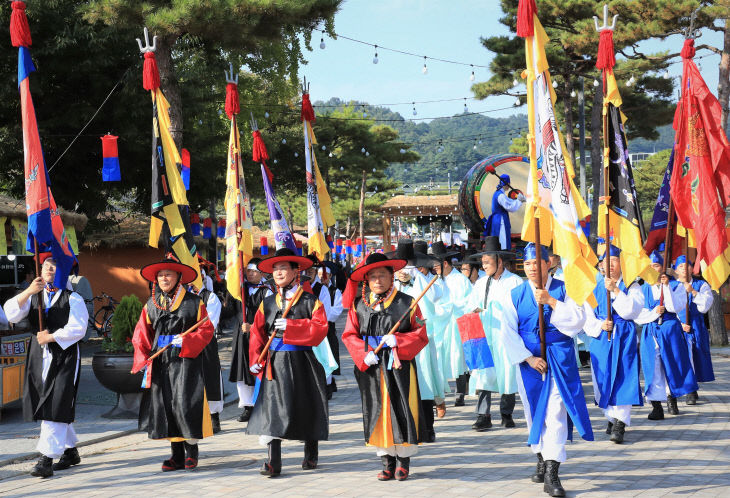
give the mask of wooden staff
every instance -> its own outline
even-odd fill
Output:
[[[38,318],[39,322],[39,332],[45,329],[43,309],[43,288],[39,293]],[[37,240],[34,235],[35,268],[36,274],[36,278],[41,277],[39,248]]]
[[[192,326],[180,335],[181,338],[194,331],[200,326],[211,319],[207,316],[206,316]],[[154,359],[162,354],[166,350],[172,345],[170,343],[159,350],[147,359],[147,363],[150,364]],[[131,373],[135,373],[133,370]]]
[[[293,305],[297,301],[304,291],[303,286],[300,285],[299,288],[288,304],[281,317],[285,319]],[[276,334],[275,330],[269,338],[264,348],[260,354],[258,358],[256,363],[261,364],[267,354],[270,347]]]
[[[538,264],[537,277],[538,280],[537,285],[537,289],[543,289],[544,283],[542,277],[542,247],[540,239],[540,232],[539,217],[535,217],[535,233],[536,255]],[[545,326],[543,311],[543,305],[538,303],[538,317],[539,327],[540,349],[541,358],[546,361],[546,349]],[[544,381],[545,374],[543,374],[543,379]]]
[[[664,250],[661,275],[665,275],[667,270],[667,265],[669,257],[671,257],[671,247],[673,240],[673,235],[672,231],[674,219],[674,204],[670,195],[668,210],[667,226],[665,234],[665,246]],[[660,306],[664,306],[664,287],[660,282]],[[662,326],[663,320],[663,313],[658,319],[657,323]]]
[[[689,229],[685,228],[684,248],[684,252],[686,260],[685,264],[686,268],[686,279],[688,283],[691,276],[689,262]],[[687,301],[685,313],[685,324],[689,327],[691,327],[690,312],[691,298],[692,294],[691,291],[687,293]],[[690,330],[685,333],[691,333],[691,328]]]
[[[606,278],[611,278],[610,263],[610,249],[611,245],[610,234],[610,193],[609,170],[610,158],[607,152],[604,156],[603,174],[604,178],[603,188],[604,192],[603,200],[606,211],[605,218],[605,239],[606,247],[604,255],[605,263],[605,272]],[[608,151],[608,117],[606,112],[604,112],[603,119],[603,132],[604,150]],[[607,320],[612,320],[612,306],[610,292],[606,287],[606,296]],[[608,330],[607,336],[609,342],[612,337],[612,331]],[[604,100],[606,97],[604,87]]]
[[[243,253],[240,249],[242,234],[242,220],[243,218],[242,211],[244,207],[243,203],[239,202],[236,212],[236,230],[237,252],[239,267],[239,280],[241,296],[242,312],[242,324],[247,323],[246,305],[247,295],[245,284],[245,273]],[[235,151],[234,155],[234,159],[236,174],[236,185],[237,189],[236,196],[236,201],[242,200],[242,191],[240,181],[241,165],[239,159],[240,155],[239,140],[236,116],[234,112],[231,119],[232,126],[235,131],[234,136]],[[232,75],[232,64],[231,66],[231,77]]]

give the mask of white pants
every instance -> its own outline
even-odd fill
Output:
[[[272,441],[276,439],[282,439],[280,438],[267,435],[260,435],[259,438],[259,444],[262,446],[266,447]]]
[[[622,422],[627,426],[630,426],[631,414],[632,405],[619,405],[615,406],[609,405],[607,409],[603,409],[604,415],[610,422],[613,422],[613,418]]]
[[[65,449],[71,448],[75,448],[78,442],[78,438],[75,432],[72,424],[41,420],[41,430],[36,450],[48,458],[57,459],[64,453]]]
[[[223,399],[215,401],[207,400],[209,408],[210,413],[213,414],[221,413],[224,407],[224,403]],[[222,374],[220,374],[219,378],[221,398],[223,398],[223,383]]]
[[[395,456],[405,458],[410,457],[417,454],[418,450],[418,445],[394,445],[389,447],[377,447],[377,456],[386,456],[384,455]]]
[[[646,398],[650,401],[667,401],[667,386],[665,373],[658,344],[655,349],[655,354],[654,363],[655,361],[653,378],[646,392]]]
[[[541,453],[544,460],[551,460],[563,462],[567,459],[565,447],[568,435],[567,412],[559,391],[558,390],[554,378],[550,375],[550,389],[545,419],[541,432],[539,443],[530,445],[534,454]]]
[[[236,385],[238,393],[239,399],[238,407],[241,408],[247,407],[252,407],[254,403],[253,397],[255,386],[248,386],[245,382],[241,381],[237,381]]]

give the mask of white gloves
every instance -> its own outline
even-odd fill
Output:
[[[287,326],[287,319],[283,318],[279,318],[275,320],[274,325],[276,330],[285,330]]]
[[[258,363],[256,363],[250,366],[250,372],[255,375],[257,375],[262,369],[262,364]]]
[[[386,345],[391,348],[395,348],[397,344],[397,342],[396,338],[394,334],[388,334],[383,337],[382,342]]]
[[[377,356],[373,351],[369,351],[365,357],[364,359],[364,363],[369,366],[372,366],[378,364],[379,360]]]
[[[526,200],[525,194],[519,193],[517,197],[517,199],[521,202],[525,202]]]
[[[171,343],[172,346],[181,347],[182,345],[183,338],[179,335],[175,335],[172,340]]]

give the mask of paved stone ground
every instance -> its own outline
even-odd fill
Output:
[[[483,434],[472,431],[474,399],[467,398],[467,407],[448,407],[446,418],[436,421],[437,442],[421,446],[418,455],[412,459],[412,475],[407,482],[379,482],[374,478],[381,465],[373,450],[364,446],[359,395],[352,374],[352,364],[344,354],[344,376],[338,379],[339,389],[330,405],[330,440],[320,444],[320,468],[314,471],[301,470],[303,445],[297,441],[283,443],[283,476],[270,480],[257,473],[266,451],[257,444],[257,437],[245,435],[245,425],[235,421],[238,411],[234,404],[223,411],[223,432],[200,443],[200,466],[193,472],[161,473],[160,462],[170,454],[167,442],[148,440],[144,434],[138,433],[81,448],[82,464],[44,480],[26,475],[33,462],[22,462],[0,468],[0,496],[54,495],[163,496],[195,493],[201,496],[241,495],[256,496],[282,495],[287,496],[426,496],[449,495],[482,496],[545,496],[540,485],[529,482],[535,459],[525,445],[527,433],[520,403],[515,410],[517,428],[508,430],[497,427]],[[611,443],[605,433],[605,422],[597,408],[590,407],[596,442],[577,440],[568,447],[568,460],[561,469],[562,481],[570,496],[662,496],[667,495],[728,496],[730,492],[730,381],[730,354],[725,350],[714,353],[717,382],[702,385],[699,405],[687,408],[680,399],[680,414],[655,423],[647,420],[648,407],[636,409],[624,446]],[[590,396],[589,371],[582,371],[586,395]]]

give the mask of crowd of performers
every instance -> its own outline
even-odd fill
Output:
[[[686,397],[686,405],[697,404],[698,382],[714,381],[705,316],[714,300],[708,284],[691,276],[691,262],[681,255],[656,285],[623,281],[618,247],[608,246],[603,257],[609,258],[610,274],[601,274],[594,292],[598,306],[578,305],[567,296],[559,261],[544,247],[528,244],[523,257],[524,279],[514,273],[515,254],[500,240],[504,227],[484,239],[480,252],[451,250],[442,243],[401,239],[392,253],[373,252],[347,276],[340,265],[280,249],[268,259],[252,259],[245,270],[245,298],[233,338],[229,380],[237,384],[241,421],[269,452],[260,473],[273,478],[282,472],[281,440],[303,441],[303,470],[317,469],[319,442],[329,439],[329,403],[337,389],[334,377],[339,374],[340,338],[354,363],[354,374],[362,399],[364,441],[383,462],[377,480],[406,480],[420,443],[435,442],[434,417],[446,417],[446,397],[453,392],[448,381],[456,381],[455,406],[464,405],[464,395],[477,394],[475,432],[492,429],[492,401],[499,400],[499,423],[506,429],[515,427],[513,415],[518,392],[529,433],[527,442],[538,463],[531,478],[551,496],[564,496],[558,469],[567,458],[566,445],[576,431],[585,441],[595,439],[579,372],[590,364],[595,404],[603,410],[609,440],[622,444],[634,410],[650,401],[649,420],[659,420],[679,413],[677,398]],[[224,391],[215,330],[220,327],[222,303],[208,285],[195,289],[196,271],[172,258],[141,269],[152,290],[134,331],[134,371],[143,371],[149,395],[140,412],[140,425],[152,439],[169,440],[172,454],[162,464],[162,471],[193,470],[198,464],[198,442],[219,430]],[[33,334],[29,350],[23,407],[26,420],[42,422],[37,450],[43,454],[31,473],[44,478],[80,462],[73,422],[80,362],[78,341],[84,336],[88,315],[83,299],[70,290],[53,288],[56,261],[43,254],[41,274],[27,289],[3,305],[9,322],[15,323],[27,317],[37,329],[39,311],[45,315],[45,329]],[[457,320],[471,313],[478,313],[494,366],[469,370]],[[334,324],[347,309],[345,329],[339,338]],[[541,352],[539,304],[543,311],[545,353]],[[650,255],[656,270],[662,270],[661,254]],[[606,290],[610,291],[611,315],[607,313]],[[684,325],[687,311],[692,325]]]

